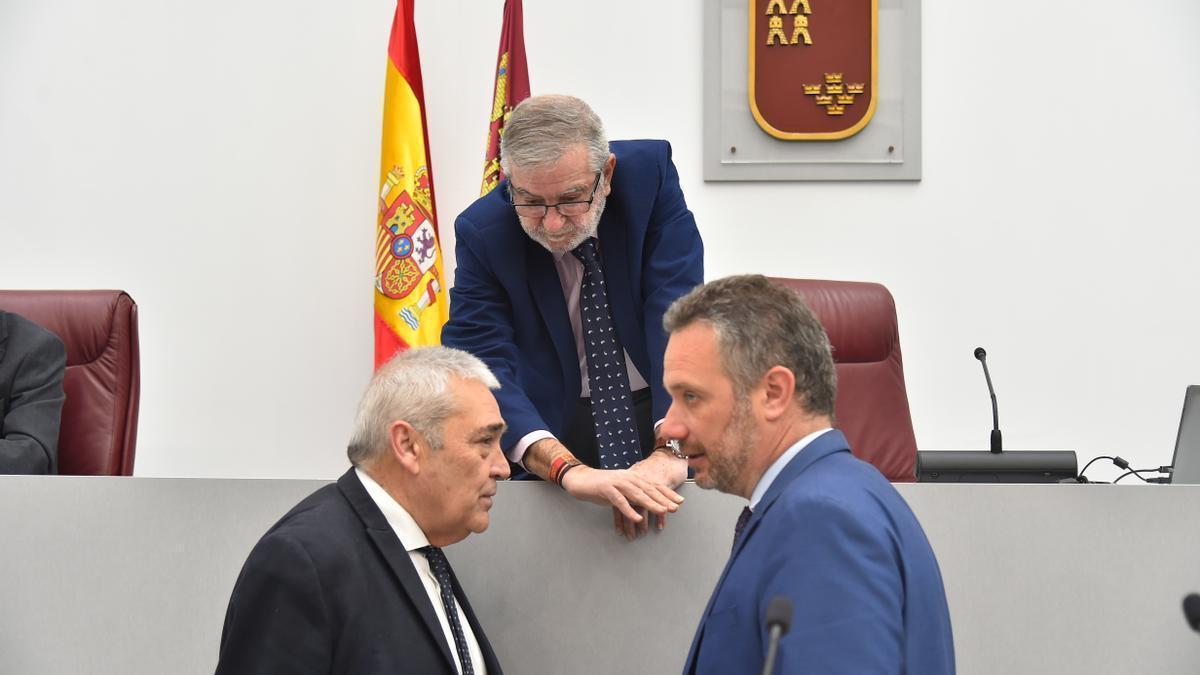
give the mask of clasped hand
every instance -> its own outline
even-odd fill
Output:
[[[662,452],[654,452],[648,457],[625,470],[604,470],[581,466],[570,471],[563,479],[563,487],[569,494],[577,499],[603,505],[612,505],[614,526],[618,533],[631,540],[648,533],[650,516],[655,517],[659,531],[665,527],[667,514],[678,510],[685,499],[674,490],[686,480],[687,468],[686,462]]]

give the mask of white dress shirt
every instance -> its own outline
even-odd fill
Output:
[[[424,554],[419,549],[430,545],[426,536],[411,515],[366,473],[356,467],[355,472],[369,495],[378,507],[408,553],[435,611],[458,671],[462,673],[462,667],[443,603],[439,584]],[[455,604],[474,670],[478,675],[486,675],[486,668],[481,649],[470,625],[455,598]]]

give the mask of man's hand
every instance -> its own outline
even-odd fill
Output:
[[[687,477],[687,461],[672,455],[667,452],[656,451],[651,453],[648,457],[633,465],[630,470],[653,482],[673,490],[683,484]]]
[[[633,466],[629,469],[665,489],[678,498],[677,505],[684,499],[673,491],[687,479],[687,461],[664,452],[654,452],[649,456]],[[618,509],[614,507],[613,512],[615,530],[631,540],[646,534],[649,529],[649,519],[645,510],[639,510],[641,521],[635,521],[628,518]],[[665,528],[667,513],[655,514],[656,529],[661,530]]]
[[[643,477],[632,469],[620,470],[601,470],[579,465],[563,476],[563,488],[572,496],[583,501],[612,506],[614,510],[614,522],[618,524],[618,531],[631,539],[647,531],[649,513],[661,519],[669,512],[675,512],[684,499],[669,487]]]
[[[571,496],[581,500],[612,507],[616,531],[632,540],[648,532],[650,514],[657,519],[659,530],[664,527],[667,513],[676,511],[685,499],[674,491],[686,478],[686,461],[675,458],[665,453],[656,452],[627,470],[601,470],[582,465],[571,468],[562,478],[562,486]],[[550,467],[556,457],[574,460],[574,456],[555,438],[546,438],[536,442],[529,447],[522,462],[527,469],[545,479],[549,479]]]

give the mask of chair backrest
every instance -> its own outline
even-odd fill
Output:
[[[129,295],[121,291],[95,290],[0,290],[0,309],[19,314],[58,335],[66,347],[67,362],[64,383],[66,399],[63,408],[58,447],[60,473],[75,475],[132,475],[135,453],[140,384],[137,306]]]
[[[825,328],[831,343],[838,376],[838,392],[835,407],[836,425],[846,436],[855,455],[877,467],[892,482],[913,482],[917,448],[904,379],[895,305],[892,296],[884,286],[872,283],[780,278],[772,278],[773,282],[799,291]]]

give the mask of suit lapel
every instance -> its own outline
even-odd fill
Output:
[[[392,529],[351,468],[338,481],[339,489],[363,522],[367,533],[422,619],[430,635],[438,646],[451,672],[458,672],[453,657],[428,595],[405,549]]]
[[[559,358],[560,366],[565,377],[565,392],[573,392],[568,400],[574,400],[581,389],[579,378],[579,358],[562,288],[562,284],[550,253],[522,232],[525,243],[526,266],[529,288]]]
[[[691,672],[694,667],[698,648],[705,624],[728,573],[733,563],[773,504],[786,489],[805,469],[826,456],[844,450],[848,450],[848,444],[843,434],[836,428],[823,434],[814,440],[789,462],[775,479],[753,512],[740,539],[736,544],[711,595],[693,640],[686,663],[685,672]]]
[[[631,263],[627,253],[629,249],[629,234],[626,223],[632,220],[631,216],[621,212],[622,204],[615,190],[609,197],[605,211],[598,228],[598,237],[601,249],[601,261],[610,310],[622,346],[629,350],[628,345],[636,345],[643,341],[639,334],[637,309],[642,307],[643,303],[634,297],[633,286],[634,276],[630,267]],[[642,373],[648,378],[650,373]]]

